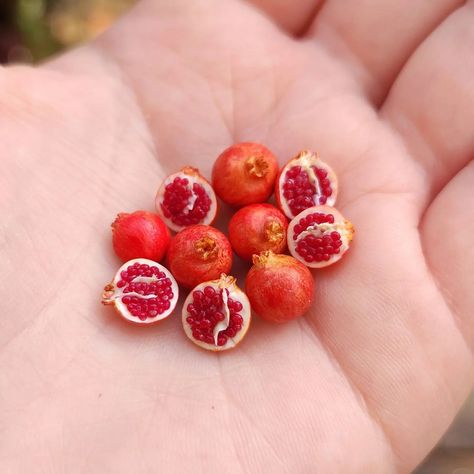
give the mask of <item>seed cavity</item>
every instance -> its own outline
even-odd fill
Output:
[[[328,176],[328,172],[323,168],[319,168],[314,165],[310,165],[308,159],[302,158],[298,161],[302,164],[291,167],[284,175],[283,194],[292,213],[295,216],[304,210],[315,205],[324,205],[333,192]]]
[[[150,318],[154,318],[162,314],[169,309],[174,296],[171,279],[157,267],[152,266],[136,262],[120,273],[120,278],[115,285],[107,285],[104,290],[103,301],[104,304],[112,304],[115,300],[119,300],[124,304],[131,315],[143,321]]]
[[[186,320],[190,327],[192,332],[193,338],[199,341],[217,346],[224,346],[229,340],[236,336],[243,326],[243,318],[241,314],[243,307],[241,302],[229,296],[229,290],[226,288],[216,288],[212,286],[207,286],[202,290],[196,290],[192,292],[193,300],[186,308],[187,314]]]
[[[335,222],[334,215],[321,213],[316,212],[308,215],[301,219],[294,228],[294,232],[293,239],[296,240],[296,251],[307,263],[327,261],[334,255],[339,254],[344,247],[342,235],[345,235],[345,223],[341,224]]]
[[[166,185],[163,200],[161,207],[164,216],[172,221],[175,225],[186,226],[193,225],[201,223],[210,211],[212,201],[205,189],[201,184],[194,182],[192,176],[184,177],[176,176],[172,181]]]

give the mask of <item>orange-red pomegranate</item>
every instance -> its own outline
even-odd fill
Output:
[[[159,261],[165,256],[170,240],[170,234],[168,229],[159,216],[150,212],[144,211],[137,211],[131,214],[125,213],[120,213],[112,224],[112,231],[113,247],[116,254],[122,261],[127,261],[136,258],[144,258]]]
[[[341,258],[348,249],[353,238],[354,230],[353,225],[349,221],[345,219],[337,209],[327,206],[315,206],[305,210],[290,222],[288,230],[288,247],[292,255],[307,266],[313,268],[320,268],[328,266],[340,260]]]
[[[229,273],[232,265],[232,248],[226,236],[218,230],[210,226],[202,225],[196,225],[184,229],[173,237],[170,244],[167,257],[170,270],[178,282],[185,287],[191,288],[202,282],[217,279],[223,273]]]
[[[337,195],[338,185],[336,176],[332,169],[314,153],[309,151],[302,151],[285,165],[281,171],[276,182],[275,191],[277,202],[280,208],[290,220],[306,209],[313,206],[326,204],[331,206],[335,203]]]
[[[242,340],[248,329],[251,318],[250,304],[247,297],[243,291],[239,289],[235,282],[235,278],[223,274],[219,279],[198,284],[190,293],[183,304],[182,319],[183,327],[186,334],[194,343],[205,349],[213,351],[221,351],[233,348]]]
[[[248,273],[245,285],[246,293],[250,301],[253,311],[263,318],[278,323],[295,319],[302,316],[310,307],[313,300],[314,280],[308,268],[293,257],[286,255],[279,255],[269,251],[253,257],[253,265]]]
[[[258,254],[263,251],[270,250],[276,253],[281,253],[285,251],[287,245],[286,238],[286,233],[288,226],[288,222],[284,214],[274,206],[270,204],[254,204],[241,208],[231,219],[229,225],[229,237],[233,250],[242,258],[251,262],[253,254]]]
[[[153,324],[171,315],[177,303],[179,294],[178,285],[169,271],[163,265],[147,259],[133,259],[120,267],[111,283],[105,286],[101,302],[106,305],[113,305],[121,317],[130,322],[145,325]]]
[[[278,163],[271,151],[262,145],[255,143],[239,143],[228,148],[217,158],[212,171],[212,184],[215,191],[220,198],[229,205],[236,207],[265,202],[271,196],[278,171]]]
[[[214,191],[211,186],[201,175],[197,169],[190,167],[184,167],[182,170],[167,177],[159,188],[156,198],[156,207],[157,211],[172,231],[178,232],[184,228],[193,225],[202,224],[209,225],[214,221],[217,211],[217,203]]]

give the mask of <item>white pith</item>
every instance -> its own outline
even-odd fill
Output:
[[[201,283],[191,290],[183,305],[182,314],[182,322],[185,333],[189,339],[197,345],[207,350],[216,351],[222,351],[230,349],[234,347],[242,340],[246,333],[250,324],[251,314],[250,302],[244,292],[237,286],[234,278],[223,275],[220,279]],[[225,317],[224,321],[217,323],[213,331],[215,344],[210,344],[197,340],[193,337],[191,326],[186,320],[189,315],[187,308],[193,301],[193,293],[196,291],[203,291],[206,286],[211,286],[215,288],[228,289],[229,295],[223,290],[224,309]],[[243,307],[239,314],[243,317],[242,329],[232,338],[228,337],[226,344],[222,346],[217,346],[217,340],[219,332],[225,330],[229,326],[230,320],[230,311],[227,305],[228,298],[239,301]]]
[[[196,183],[202,186],[211,200],[211,205],[207,215],[204,220],[197,224],[201,224],[208,225],[212,223],[216,215],[217,209],[217,200],[213,188],[203,177],[196,173],[194,174],[189,174],[181,171],[167,177],[163,182],[160,187],[157,194],[155,204],[157,212],[171,230],[178,232],[184,228],[172,222],[172,220],[164,216],[161,206],[164,197],[166,186],[171,183],[176,177],[185,178],[189,180],[188,187],[192,193],[190,198],[186,207],[188,211],[192,210],[197,199],[197,195],[192,190],[193,184]]]
[[[288,248],[292,256],[310,268],[321,268],[337,262],[349,248],[349,244],[352,239],[353,229],[351,224],[334,208],[324,205],[320,205],[309,208],[299,214],[289,224],[287,239]],[[328,261],[314,262],[307,262],[296,250],[297,244],[308,235],[312,235],[319,237],[329,234],[334,231],[339,232],[342,243],[339,253],[332,255]],[[314,213],[332,214],[336,222],[332,223],[314,224],[308,227],[298,235],[297,240],[293,239],[294,231],[295,226],[305,217]]]
[[[179,289],[176,281],[169,271],[165,267],[154,261],[147,259],[140,258],[128,261],[119,268],[111,284],[113,285],[113,296],[109,297],[113,300],[116,308],[125,319],[134,323],[141,324],[150,324],[166,318],[173,312],[177,303],[179,295]],[[132,315],[129,311],[127,307],[122,301],[123,296],[136,296],[142,299],[147,299],[156,298],[156,295],[141,295],[134,292],[124,293],[122,288],[118,288],[117,283],[122,279],[120,273],[136,263],[146,264],[152,267],[156,267],[170,279],[172,283],[171,288],[173,292],[173,298],[170,302],[170,308],[161,314],[159,314],[154,318],[148,318],[142,321],[137,317]],[[151,277],[138,276],[130,281],[137,282],[145,282],[149,283],[155,281],[160,281],[155,275]]]
[[[295,216],[290,209],[284,196],[284,192],[283,188],[285,181],[286,173],[292,168],[296,166],[301,166],[302,169],[307,172],[310,183],[314,185],[316,190],[316,194],[313,198],[313,203],[315,197],[321,197],[321,188],[316,174],[312,168],[314,165],[318,168],[326,170],[328,174],[327,177],[331,183],[332,193],[327,199],[326,205],[331,206],[335,204],[337,196],[337,179],[335,174],[331,167],[319,158],[317,154],[310,151],[302,151],[297,157],[291,160],[284,167],[279,177],[278,185],[280,198],[280,206],[285,215],[292,220]]]

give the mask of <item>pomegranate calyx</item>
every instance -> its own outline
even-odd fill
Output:
[[[216,243],[212,238],[208,236],[204,236],[195,243],[195,250],[199,253],[200,257],[204,260],[212,259],[216,257],[218,253],[218,247]]]
[[[282,241],[285,237],[285,232],[283,226],[278,222],[271,220],[266,223],[264,232],[266,240],[270,242],[275,243]]]
[[[180,171],[185,174],[188,175],[192,176],[196,176],[200,175],[200,173],[199,169],[189,166],[184,166]]]
[[[264,177],[269,171],[269,166],[266,160],[261,156],[251,156],[245,162],[248,173],[253,176],[260,178]]]
[[[265,250],[267,251],[264,251],[259,254],[254,254],[252,257],[252,263],[255,265],[259,266],[263,266],[267,264],[270,261],[276,258],[277,256],[274,252],[270,250]]]
[[[101,301],[103,305],[109,305],[114,304],[115,296],[114,298],[115,292],[115,288],[113,284],[109,284],[104,287],[104,290],[102,294],[102,299]]]

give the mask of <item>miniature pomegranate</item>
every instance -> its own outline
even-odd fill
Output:
[[[332,169],[318,157],[318,155],[309,151],[302,151],[294,158],[287,163],[282,169],[276,182],[275,192],[278,206],[290,220],[304,210],[315,205],[326,204],[332,206],[336,201],[338,185],[336,176]]]
[[[116,254],[121,260],[126,261],[136,258],[144,258],[159,261],[163,258],[167,250],[170,240],[170,234],[168,229],[164,223],[158,215],[145,211],[137,211],[131,214],[125,213],[120,213],[112,224],[112,231],[113,247]]]
[[[195,287],[188,296],[183,304],[182,320],[185,333],[197,345],[205,349],[213,351],[221,351],[233,348],[242,340],[248,329],[251,318],[251,312],[249,300],[243,291],[238,288],[233,277],[222,274],[220,279],[204,282]]]
[[[308,268],[293,257],[286,255],[277,255],[270,251],[266,251],[259,255],[253,255],[253,265],[248,273],[245,284],[246,292],[252,308],[258,315],[267,320],[280,323],[295,319],[301,316],[310,308],[313,299],[314,281]]]
[[[228,148],[217,158],[212,171],[212,184],[215,191],[220,198],[228,204],[237,207],[264,202],[271,196],[278,171],[278,163],[274,155],[265,146],[255,143],[239,143]]]
[[[203,224],[207,225],[212,223],[216,217],[217,209],[217,203],[214,191],[211,186],[201,175],[197,169],[185,166],[182,170],[167,177],[159,188],[156,198],[156,207],[157,211],[171,230],[178,232],[189,225]]]
[[[168,261],[170,270],[179,283],[188,288],[192,288],[202,282],[217,279],[223,273],[229,273],[232,265],[232,248],[226,236],[218,230],[212,227],[204,225],[197,225],[186,228],[173,237],[170,244],[168,252]]]
[[[276,253],[282,253],[286,248],[286,233],[288,226],[288,222],[283,213],[274,206],[269,204],[253,204],[240,209],[231,219],[229,225],[229,237],[233,250],[242,258],[246,260],[251,261],[253,254],[258,254],[263,251],[267,250],[271,250]]]
[[[291,254],[297,259],[309,267],[316,268],[326,267],[338,261],[348,249],[353,237],[354,229],[352,224],[341,215],[341,213],[334,208],[327,206],[315,206],[305,210],[291,221],[288,230],[288,246]]]
[[[129,261],[120,267],[111,283],[105,287],[102,297],[102,303],[106,305],[113,305],[121,317],[130,322],[145,325],[149,325],[166,318],[173,312],[177,303],[179,292],[177,283],[169,271],[161,265],[151,260],[139,258]]]

